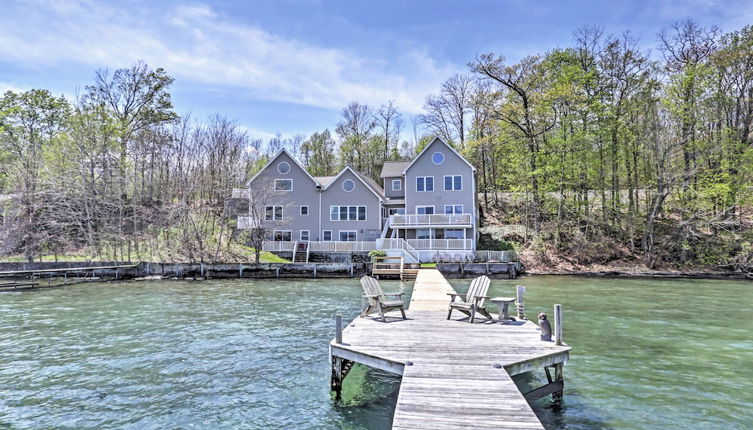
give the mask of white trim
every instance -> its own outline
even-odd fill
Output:
[[[439,151],[437,151],[432,154],[431,160],[433,164],[438,166],[443,164],[446,160],[446,158],[443,152]],[[434,159],[434,156],[437,155],[437,154],[441,156],[442,158],[441,162],[437,163]]]
[[[416,214],[420,214],[418,212],[418,208],[427,208],[431,207],[432,209],[432,214],[430,215],[437,214],[435,213],[435,209],[436,209],[434,205],[417,205],[415,206],[416,212]],[[422,213],[421,215],[423,215]],[[427,215],[429,215],[428,213]]]
[[[322,241],[326,242],[330,242],[333,241],[332,232],[334,231],[330,230],[322,230]],[[329,232],[330,234],[330,238],[329,240],[325,239],[325,235],[324,234],[325,232]]]
[[[310,210],[309,205],[301,205],[299,209],[299,215],[302,216],[307,216],[310,214]],[[302,212],[304,207],[305,209],[306,207],[306,214],[303,214]]]
[[[452,146],[445,142],[439,137],[435,137],[434,140],[425,147],[406,167],[402,172],[403,175],[406,175],[407,172],[413,165],[436,141],[440,141],[442,143],[448,148],[471,168],[475,173],[476,168],[454,149]]]
[[[310,230],[306,229],[307,230],[300,230],[299,233],[299,239],[302,241],[310,241]],[[303,233],[306,232],[307,239],[303,239]]]
[[[368,205],[330,205],[329,214],[329,222],[348,221],[368,221]],[[350,219],[350,207],[356,207],[356,219]],[[342,207],[346,207],[347,219],[341,219],[340,215]],[[332,219],[332,209],[336,207],[337,209],[337,219]],[[360,208],[364,208],[364,214],[365,218],[363,220],[359,219]]]
[[[354,233],[355,235],[355,240],[351,241],[349,240],[345,240],[345,241],[350,242],[358,241],[358,231],[356,230],[338,230],[338,239],[340,239],[339,241],[343,242],[344,240],[342,240],[342,233]]]
[[[283,205],[265,205],[264,208],[264,220],[267,221],[280,221],[284,220],[284,209]],[[272,219],[268,219],[266,218],[267,212],[267,208],[270,208],[269,207],[273,208],[272,211]],[[280,208],[280,212],[281,216],[280,219],[276,219],[276,208]]]
[[[281,148],[260,171],[249,180],[246,184],[247,187],[250,187],[251,183],[268,168],[277,160],[281,154],[285,153],[295,164],[299,168],[311,179],[316,188],[319,184],[300,164],[285,148]]]
[[[462,174],[460,175],[444,175],[443,178],[443,191],[462,191],[463,189],[463,176]],[[454,181],[454,177],[459,177],[461,178],[460,189],[454,189]],[[453,188],[449,190],[447,189],[446,188],[446,178],[449,177],[453,178],[452,181],[452,186]]]
[[[447,204],[445,205],[444,206],[444,214],[448,214],[447,208],[447,207],[451,207],[453,210],[453,212],[449,213],[450,214],[463,214],[464,209],[464,205],[462,204]],[[460,212],[455,212],[454,209],[456,206],[460,206]]]
[[[273,231],[273,241],[278,242],[292,242],[292,230],[280,230],[276,229],[274,230]],[[275,237],[278,232],[281,233],[286,233],[286,232],[290,234],[290,240],[284,240],[278,241],[274,240]]]
[[[274,179],[274,186],[273,190],[276,192],[292,192],[294,188],[293,185],[293,179],[291,178],[278,178]],[[290,189],[286,190],[282,189],[278,189],[278,185],[277,187],[278,182],[282,182],[280,181],[289,181],[290,183]]]
[[[337,181],[346,171],[350,171],[358,180],[378,198],[380,202],[384,202],[381,196],[368,184],[349,166],[344,167],[326,186],[321,189],[325,191]]]
[[[290,173],[291,166],[290,165],[287,161],[282,161],[277,164],[277,172],[281,174],[286,174]],[[282,164],[287,165],[287,171],[285,172],[281,171]]]
[[[416,187],[415,192],[434,192],[435,190],[435,185],[434,176],[416,176]],[[428,191],[426,186],[426,179],[428,178],[432,178],[432,190]],[[420,179],[424,179],[424,190],[419,191],[418,188],[418,180]]]
[[[341,187],[342,188],[344,192],[353,192],[355,189],[355,182],[351,179],[347,179],[342,182]],[[349,182],[352,183],[353,187],[352,189],[348,190],[345,188],[345,184]]]
[[[402,191],[402,180],[400,179],[392,179],[392,191]],[[395,188],[395,184],[397,181],[398,186],[399,187]]]

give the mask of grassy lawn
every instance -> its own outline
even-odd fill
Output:
[[[421,268],[436,268],[437,264],[435,263],[421,263]]]
[[[56,261],[63,262],[95,262],[101,260],[91,255],[83,254],[59,254]],[[260,255],[260,262],[265,263],[289,263],[289,260],[279,257],[267,251],[263,251]],[[26,257],[18,255],[10,256],[0,257],[0,262],[24,263],[28,261]],[[253,261],[254,258],[253,249],[250,248],[242,253],[242,260],[245,262]],[[133,254],[131,260],[135,263],[139,261],[154,261],[148,256],[142,256],[145,258],[140,258]],[[42,262],[56,262],[55,255],[44,255],[41,259]],[[36,256],[33,262],[39,262],[40,258]],[[235,257],[238,258],[238,253]]]

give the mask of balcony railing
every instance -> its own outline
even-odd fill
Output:
[[[420,226],[473,226],[473,216],[470,214],[408,214],[406,215],[390,215],[391,227]]]
[[[473,239],[406,239],[407,243],[414,248],[418,250],[473,250]]]
[[[376,241],[312,241],[307,243],[309,252],[364,252],[376,249]],[[292,252],[296,243],[302,243],[291,241],[264,241],[262,247],[262,251],[277,252]]]
[[[257,218],[245,216],[238,216],[237,221],[237,229],[242,230],[247,230],[255,228],[259,225],[259,221]]]

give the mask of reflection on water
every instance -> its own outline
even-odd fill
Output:
[[[0,294],[3,329],[0,334],[0,428],[118,428],[389,429],[400,378],[356,365],[344,382],[342,400],[336,403],[329,392],[329,366],[326,345],[334,332],[333,315],[341,313],[347,321],[359,312],[361,289],[355,280],[227,280],[199,282],[175,281],[87,284],[62,288]],[[752,374],[753,284],[740,282],[579,279],[567,277],[530,277],[515,281],[494,281],[489,295],[511,295],[516,283],[526,284],[526,310],[530,317],[561,302],[565,310],[565,339],[575,349],[565,370],[566,386],[564,410],[552,410],[547,399],[538,400],[534,408],[548,428],[588,429],[605,428],[747,428],[753,420]],[[515,377],[524,391],[542,384],[543,371]],[[455,282],[461,293],[467,286],[468,280]],[[401,285],[394,281],[384,289],[397,290]]]

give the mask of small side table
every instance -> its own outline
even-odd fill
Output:
[[[499,307],[499,314],[498,319],[500,323],[505,324],[511,321],[515,321],[515,319],[509,316],[509,305],[516,301],[516,297],[495,297],[490,299],[491,302],[496,303]]]

